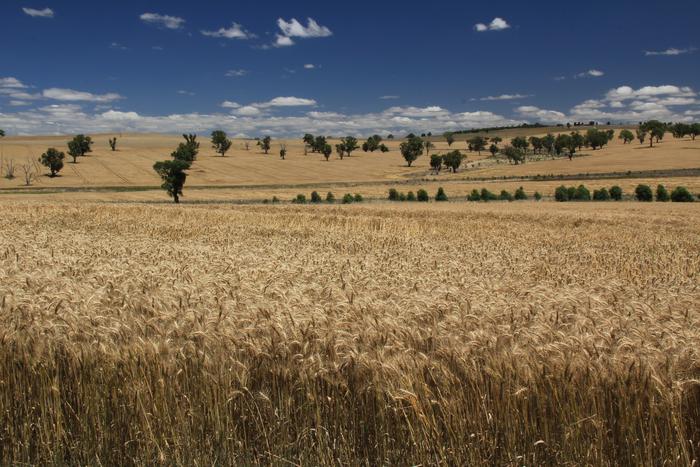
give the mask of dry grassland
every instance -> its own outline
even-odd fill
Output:
[[[275,464],[620,465],[689,465],[700,458],[700,210],[697,205],[618,203],[561,205],[526,203],[419,205],[195,207],[87,204],[61,205],[3,202],[0,212],[0,463],[227,465]]]

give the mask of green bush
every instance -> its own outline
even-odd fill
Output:
[[[406,201],[406,197],[405,193],[401,192],[400,194],[399,192],[399,196],[398,200],[402,202]]]
[[[670,196],[664,185],[659,184],[656,189],[656,201],[661,202],[666,202],[670,201]]]
[[[528,199],[528,197],[525,192],[522,186],[515,191],[515,197],[514,195],[515,200],[524,200]]]
[[[417,192],[417,200],[420,202],[428,202],[429,200],[429,196],[426,190],[422,189],[419,189]]]
[[[537,191],[536,190],[533,196],[536,201],[540,201],[542,199],[542,195]]]
[[[314,203],[318,203],[322,202],[322,198],[321,197],[316,190],[311,193],[311,202]]]
[[[635,196],[638,201],[646,202],[650,202],[653,200],[653,196],[651,188],[647,185],[639,184],[635,189]]]
[[[279,203],[279,198],[277,196],[273,196],[272,201],[273,204]]]
[[[589,190],[583,185],[580,185],[575,189],[574,198],[572,198],[578,201],[590,201],[591,199],[591,194]]]
[[[506,201],[513,201],[513,195],[506,190],[502,190],[499,196],[499,200]]]
[[[568,200],[574,200],[576,195],[576,188],[572,186],[571,186],[567,188],[567,192]]]
[[[390,189],[389,190],[388,199],[391,201],[398,201],[399,199],[399,194],[397,190],[393,188],[392,188]]]
[[[691,193],[684,187],[680,186],[675,188],[671,194],[671,200],[674,202],[693,202],[694,199]]]
[[[293,203],[300,204],[305,204],[307,200],[306,201],[306,196],[302,194],[298,194],[294,200],[293,199]]]
[[[557,187],[555,190],[554,196],[556,201],[560,202],[564,202],[569,201],[570,197],[569,196],[569,190],[564,185]]]
[[[489,201],[496,200],[497,196],[484,187],[481,191],[480,196],[482,201]]]
[[[409,191],[406,197],[407,201],[416,201],[416,196],[413,191]]]
[[[333,193],[332,192],[328,192],[326,196],[326,202],[330,203],[334,203],[335,201],[335,197]]]
[[[363,202],[364,200],[362,195],[357,193],[354,196],[354,201],[357,202]]]
[[[616,186],[611,187],[609,192],[610,196],[611,199],[615,201],[620,201],[622,198],[622,194],[623,194],[622,190],[619,186],[615,185]]]
[[[263,200],[263,204],[269,204],[270,200],[266,198],[266,199]]]
[[[353,195],[349,193],[348,193],[343,196],[342,201],[343,204],[349,204],[353,203],[355,199]]]
[[[448,198],[443,188],[441,187],[439,187],[435,197],[435,201],[446,201],[449,199]]]
[[[594,190],[593,196],[593,200],[598,201],[606,201],[610,200],[610,195],[607,189],[603,188],[599,190]]]
[[[469,195],[467,196],[468,201],[479,201],[481,200],[481,196],[479,191],[477,189],[473,189]]]

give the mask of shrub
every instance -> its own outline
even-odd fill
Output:
[[[610,192],[609,190],[610,198],[615,201],[620,201],[622,198],[622,194],[623,194],[622,190],[619,186],[615,185],[615,186],[611,187]]]
[[[515,200],[525,200],[528,198],[522,186],[515,191],[515,197],[514,195]]]
[[[497,199],[496,195],[491,192],[488,189],[484,188],[481,191],[481,200],[484,201],[490,201],[495,200]]]
[[[272,201],[273,204],[278,203],[279,203],[279,198],[277,196],[273,196]]]
[[[409,191],[406,197],[407,201],[416,201],[416,196],[413,191]]]
[[[335,197],[333,193],[332,192],[328,192],[326,196],[326,202],[330,203],[334,203],[335,201]]]
[[[575,189],[574,198],[572,198],[578,201],[590,201],[591,199],[591,194],[589,190],[583,185],[580,185]]]
[[[352,194],[348,193],[343,196],[342,201],[343,204],[352,204],[355,199]]]
[[[576,195],[576,188],[572,186],[571,186],[567,188],[567,192],[568,200],[574,200]]]
[[[422,189],[419,189],[417,192],[417,200],[420,202],[428,202],[429,200],[429,196],[426,190]]]
[[[269,204],[270,200],[266,198],[266,199],[263,200],[263,204]]]
[[[666,202],[670,201],[670,196],[664,185],[659,184],[656,189],[656,201],[662,202]]]
[[[388,199],[392,201],[398,201],[399,199],[399,194],[397,190],[393,188],[392,188],[390,189],[389,190]]]
[[[293,201],[294,203],[299,204],[305,204],[307,200],[306,201],[306,196],[302,194],[298,194],[294,200]]]
[[[473,189],[469,195],[467,196],[468,201],[479,201],[481,200],[481,196],[478,190],[477,189]]]
[[[557,187],[555,190],[554,196],[556,201],[561,202],[565,202],[569,200],[570,199],[569,195],[569,191],[564,185]]]
[[[646,202],[650,202],[653,200],[653,196],[651,188],[647,185],[639,184],[635,189],[635,196],[638,201]]]
[[[355,195],[354,193],[354,201],[357,202],[363,202],[363,196],[360,194],[356,193]]]
[[[542,199],[542,195],[537,191],[536,190],[533,196],[536,201],[540,201]]]
[[[400,194],[399,192],[399,196],[398,200],[402,202],[405,201],[406,201],[406,197],[405,193],[401,192]]]
[[[436,194],[435,199],[435,201],[446,201],[449,199],[448,198],[443,188],[441,187],[439,187]]]
[[[322,202],[322,198],[321,197],[316,190],[311,193],[311,202],[314,203],[318,203]]]
[[[512,194],[506,190],[502,190],[499,196],[499,200],[506,201],[513,201],[513,199],[514,199]]]
[[[675,188],[671,194],[671,200],[674,202],[693,202],[694,199],[691,193],[684,187],[680,186]]]
[[[593,196],[593,200],[598,201],[607,201],[610,199],[610,195],[607,189],[603,188],[599,190],[594,190]]]

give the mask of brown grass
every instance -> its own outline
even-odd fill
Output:
[[[698,289],[700,213],[696,205],[621,203],[561,205],[526,203],[370,206],[179,207],[2,203],[0,210],[0,464],[266,464],[631,465],[690,464],[700,456],[700,293]]]

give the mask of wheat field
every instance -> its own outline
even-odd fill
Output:
[[[689,465],[700,460],[700,211],[695,204],[591,203],[566,205],[529,203],[332,206],[201,206],[78,204],[7,201],[0,209],[0,464],[337,465]]]

